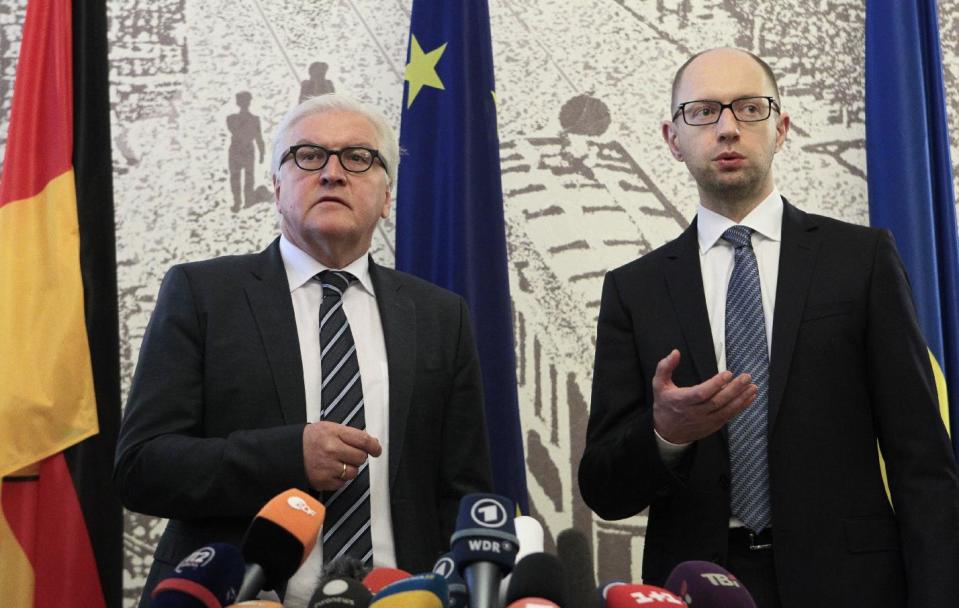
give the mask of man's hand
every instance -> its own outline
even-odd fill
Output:
[[[357,476],[359,467],[363,465],[369,456],[377,457],[383,452],[379,441],[365,431],[331,422],[322,421],[306,425],[303,436],[304,464],[310,485],[317,490],[335,490]]]
[[[654,427],[661,437],[672,443],[687,443],[701,439],[719,430],[728,421],[751,404],[756,397],[758,389],[751,381],[751,377],[744,373],[734,378],[731,372],[723,371],[700,384],[689,387],[677,387],[672,380],[672,374],[680,362],[680,352],[675,349],[658,363],[652,383],[654,399],[653,407]]]

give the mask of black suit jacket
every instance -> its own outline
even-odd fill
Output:
[[[870,607],[955,606],[959,597],[959,487],[955,463],[939,414],[927,348],[920,334],[904,271],[889,233],[805,213],[785,203],[770,362],[769,456],[775,564],[783,604],[788,608],[829,604]],[[701,276],[696,221],[679,238],[606,276],[599,316],[591,411],[586,448],[578,473],[583,499],[604,519],[626,518],[650,507],[642,573],[647,582],[660,585],[678,562],[696,559],[725,563],[730,513],[729,456],[725,429],[692,444],[675,471],[661,461],[653,433],[651,380],[659,360],[678,347],[682,359],[672,378],[679,387],[699,384],[717,372]],[[885,458],[895,510],[884,492],[877,451],[877,439]]]
[[[226,257],[175,266],[165,276],[142,346],[119,437],[114,479],[124,505],[134,511],[171,519],[155,551],[155,563],[143,596],[186,555],[211,540],[239,544],[250,520],[269,499],[291,486],[310,491],[304,467],[302,436],[306,418],[303,372],[290,292],[277,240],[259,254]],[[383,326],[389,373],[389,454],[390,503],[398,567],[415,572],[430,570],[436,557],[448,549],[460,498],[468,492],[490,491],[491,485],[479,366],[466,305],[459,296],[417,278],[370,263],[370,271]]]

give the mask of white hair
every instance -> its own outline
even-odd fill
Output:
[[[390,185],[395,182],[400,153],[396,135],[390,123],[380,111],[362,102],[342,94],[330,93],[307,99],[287,112],[280,121],[274,131],[271,143],[272,149],[271,169],[274,176],[278,172],[281,158],[289,149],[290,145],[287,140],[289,130],[302,119],[309,116],[336,111],[343,111],[355,113],[364,117],[372,124],[377,138],[376,147],[386,166]]]

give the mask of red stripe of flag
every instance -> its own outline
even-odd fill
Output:
[[[72,38],[71,0],[29,0],[20,51],[2,175],[0,179],[0,207],[7,203],[35,196],[54,178],[72,168],[73,132]]]

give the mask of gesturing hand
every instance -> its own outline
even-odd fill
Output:
[[[663,438],[672,443],[690,443],[714,433],[753,402],[758,392],[756,385],[752,384],[749,374],[741,374],[733,378],[732,372],[724,371],[697,385],[688,387],[679,387],[672,381],[672,375],[680,360],[679,351],[675,349],[658,363],[652,383],[654,400],[653,407],[654,427]]]
[[[365,431],[331,422],[323,421],[305,425],[303,437],[304,465],[310,485],[318,490],[335,490],[357,476],[359,468],[371,456],[378,457],[382,451],[379,441]]]

